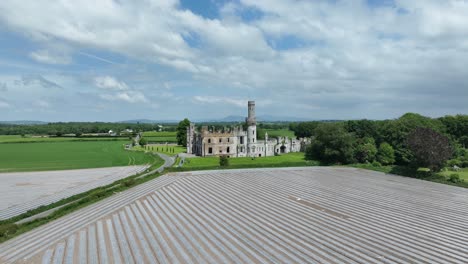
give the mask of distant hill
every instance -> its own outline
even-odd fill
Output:
[[[25,120],[17,120],[15,121],[0,121],[0,124],[18,125],[39,125],[48,124],[48,122],[39,121]]]
[[[138,124],[136,123],[145,124],[153,124],[170,123],[177,123],[181,120],[159,120],[141,119],[137,119],[133,120],[128,120],[116,122],[117,123],[123,123]]]

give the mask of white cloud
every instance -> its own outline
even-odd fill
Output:
[[[126,83],[117,80],[113,77],[109,76],[99,76],[94,79],[94,81],[95,85],[100,88],[110,90],[124,91],[129,89],[129,88]]]
[[[232,105],[238,107],[246,107],[246,102],[249,100],[245,99],[235,99],[228,97],[207,96],[194,96],[193,99],[195,102],[203,104],[225,104]]]
[[[38,107],[41,108],[50,108],[51,106],[52,105],[48,102],[44,100],[40,99],[41,100],[36,100],[33,104]]]
[[[135,91],[123,91],[125,92],[120,92],[113,94],[104,94],[100,95],[101,98],[105,100],[112,101],[121,101],[129,103],[144,103],[148,102],[148,100],[141,92]]]
[[[438,101],[442,93],[454,103],[443,102],[440,113],[445,113],[457,106],[460,111],[468,111],[463,102],[468,100],[466,65],[468,58],[468,1],[419,0],[409,1],[394,0],[394,5],[368,6],[366,1],[244,0],[229,2],[220,8],[221,18],[209,19],[180,8],[180,1],[79,1],[71,5],[66,2],[39,0],[31,2],[0,0],[0,22],[40,43],[43,48],[30,54],[38,60],[53,62],[55,54],[49,44],[58,42],[72,46],[76,54],[90,55],[79,49],[96,51],[94,58],[102,59],[99,52],[113,53],[135,63],[131,66],[118,64],[110,58],[106,69],[87,68],[78,78],[89,79],[89,75],[96,76],[92,83],[102,91],[101,99],[133,103],[150,101],[144,95],[160,99],[161,110],[169,107],[168,97],[186,98],[197,106],[202,103],[209,109],[215,109],[215,103],[244,108],[247,98],[258,98],[256,102],[269,102],[265,107],[272,113],[286,109],[292,114],[309,115],[306,111],[329,118],[363,117],[365,105],[380,106],[372,112],[374,118],[394,117],[398,112],[407,110],[424,112],[428,101]],[[253,9],[259,15],[247,20],[240,13]],[[168,89],[164,82],[170,82],[170,93],[164,94],[156,89],[154,83],[159,83],[162,89]],[[417,99],[421,93],[429,95],[424,102]]]
[[[0,98],[0,108],[10,108],[11,106],[7,101]]]
[[[42,63],[51,64],[69,64],[73,61],[69,55],[61,53],[55,53],[48,50],[38,50],[30,53],[30,57],[35,60]]]

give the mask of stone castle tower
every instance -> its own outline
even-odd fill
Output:
[[[247,131],[247,152],[248,156],[252,157],[255,156],[255,146],[257,138],[256,120],[255,111],[255,101],[248,101],[248,116],[246,120],[248,128]]]

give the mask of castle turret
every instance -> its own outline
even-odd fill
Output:
[[[256,120],[255,111],[255,101],[248,101],[248,116],[246,120],[248,126],[247,133],[247,150],[248,156],[252,157],[255,156],[255,144],[257,140]]]
[[[190,123],[190,124],[187,128],[187,137],[186,142],[187,152],[188,154],[192,154],[193,153],[194,135],[195,131],[195,127],[194,123]]]

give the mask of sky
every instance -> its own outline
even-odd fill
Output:
[[[98,0],[1,0],[0,5],[0,120],[83,121],[117,121],[133,119],[178,120],[187,117],[191,119],[216,119],[231,115],[247,115],[247,100],[256,100],[257,115],[287,116],[310,119],[394,119],[409,111],[433,117],[455,114],[468,114],[468,0],[244,0],[227,1],[217,0]]]

